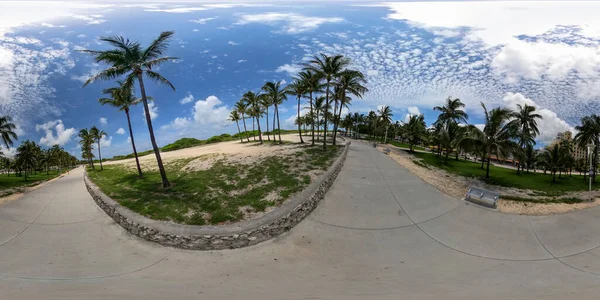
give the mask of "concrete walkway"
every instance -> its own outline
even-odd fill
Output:
[[[19,199],[0,206],[0,299],[331,299],[597,299],[600,286],[600,208],[556,216],[536,217],[506,215],[463,203],[445,195],[413,175],[386,156],[365,143],[355,142],[350,149],[345,166],[325,199],[313,213],[290,232],[276,239],[246,249],[206,252],[178,250],[143,241],[130,235],[117,225],[97,207],[85,189],[80,169]]]

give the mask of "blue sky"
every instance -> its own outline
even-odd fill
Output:
[[[362,99],[354,99],[351,111],[365,112],[383,105],[392,106],[395,120],[404,120],[408,114],[424,113],[429,123],[437,117],[430,108],[442,104],[447,96],[460,97],[466,104],[472,125],[482,123],[481,101],[491,107],[501,105],[511,107],[525,103],[537,106],[544,117],[540,142],[547,143],[559,131],[572,130],[582,116],[598,110],[600,54],[598,50],[600,23],[592,12],[600,8],[597,2],[359,2],[196,2],[129,3],[124,1],[98,2],[0,2],[0,9],[5,12],[0,21],[0,115],[11,115],[19,126],[20,140],[31,139],[47,146],[57,143],[78,156],[76,131],[95,125],[109,133],[103,142],[105,156],[130,153],[125,114],[97,103],[101,90],[114,84],[98,82],[82,89],[83,80],[102,68],[77,49],[106,49],[106,45],[97,42],[99,36],[120,35],[146,43],[165,30],[174,30],[176,34],[167,55],[180,57],[180,62],[162,65],[159,71],[175,85],[176,91],[150,83],[147,92],[156,99],[153,105],[153,120],[159,145],[164,145],[181,137],[205,138],[225,132],[236,132],[235,125],[225,120],[233,104],[248,90],[257,91],[267,79],[290,81],[304,59],[319,52],[344,54],[353,60],[353,67],[366,73],[370,92]],[[141,150],[150,148],[141,106],[132,109],[132,124],[138,146]],[[295,115],[295,101],[291,99],[281,107],[282,126],[292,128]]]

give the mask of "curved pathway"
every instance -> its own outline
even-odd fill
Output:
[[[84,187],[81,169],[0,207],[0,299],[240,299],[461,299],[564,299],[568,298],[597,299],[600,286],[600,207],[562,215],[533,217],[502,214],[452,199],[410,173],[388,157],[364,143],[352,144],[343,170],[319,207],[305,220],[288,233],[270,241],[244,249],[205,252],[174,249],[147,242],[134,237],[117,225],[96,206]]]

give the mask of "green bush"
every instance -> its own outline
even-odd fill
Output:
[[[202,145],[206,143],[205,141],[200,140],[193,138],[182,138],[178,140],[161,148],[161,151],[167,152],[168,151],[172,151],[180,149],[192,147]]]

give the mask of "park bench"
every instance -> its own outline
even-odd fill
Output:
[[[385,148],[387,149],[384,149],[383,153],[384,151],[384,154],[389,155],[391,151],[389,148]]]
[[[465,200],[470,202],[491,208],[495,209],[497,206],[497,202],[499,198],[499,194],[498,193],[479,188],[472,187],[466,192]]]

